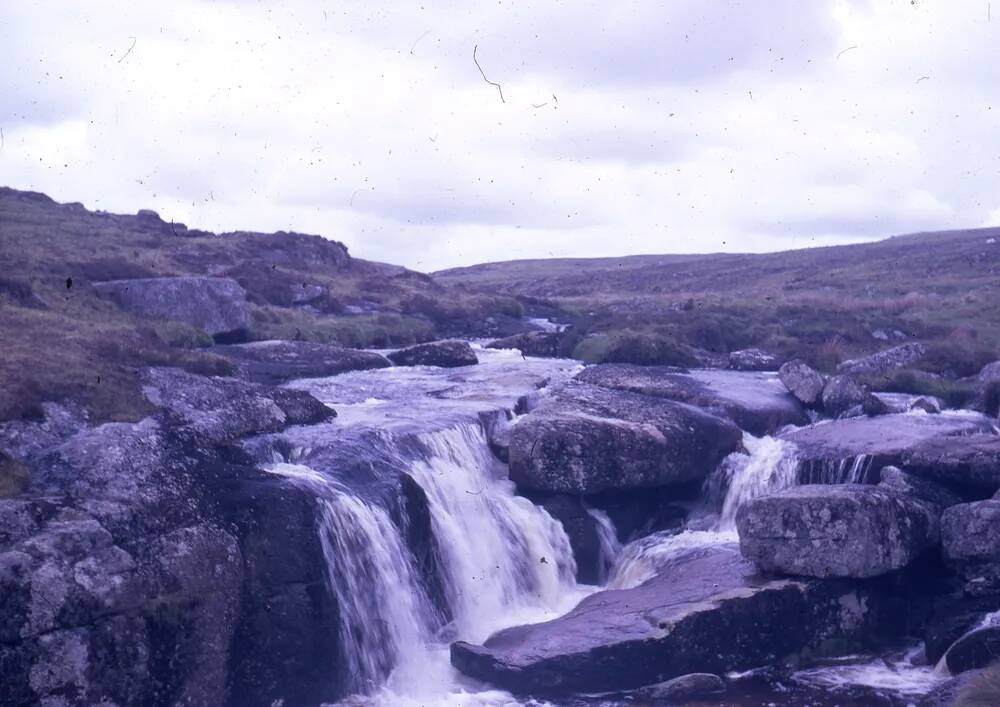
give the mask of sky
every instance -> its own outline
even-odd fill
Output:
[[[480,262],[525,258],[693,252],[768,251],[874,239],[898,233],[1000,224],[1000,0],[887,0],[474,1],[173,0],[169,2],[22,0],[0,3],[0,184],[124,214],[151,207],[168,219],[211,230],[296,230],[341,240],[357,256],[428,271]]]

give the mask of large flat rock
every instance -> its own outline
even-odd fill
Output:
[[[384,368],[393,365],[387,358],[375,352],[346,348],[330,344],[299,341],[271,340],[241,344],[216,346],[209,350],[233,361],[244,376],[255,382],[275,384],[295,379],[327,377],[351,371]]]
[[[537,408],[513,426],[509,451],[510,478],[522,487],[533,490],[587,494],[616,489],[630,489],[683,484],[704,479],[725,456],[739,448],[742,436],[740,430],[732,423],[693,406],[668,399],[602,387],[575,380],[567,383],[541,402]]]
[[[849,643],[867,640],[876,626],[888,636],[894,629],[881,594],[871,585],[852,586],[838,581],[766,580],[758,577],[732,544],[706,549],[662,569],[656,577],[633,589],[603,591],[588,597],[567,615],[549,622],[506,629],[494,635],[481,646],[460,642],[451,645],[452,664],[464,673],[516,693],[554,696],[635,689],[689,673],[705,672],[722,673],[765,665],[836,639]]]
[[[888,465],[903,466],[908,452],[914,447],[934,441],[944,448],[960,449],[964,444],[966,436],[978,433],[990,434],[993,429],[991,421],[982,415],[964,413],[931,415],[922,413],[884,415],[872,418],[861,417],[827,421],[780,433],[779,438],[794,444],[802,469],[803,480],[813,482],[878,481],[878,471]],[[852,468],[858,472],[851,477]]]
[[[786,390],[775,374],[717,370],[686,370],[663,366],[639,366],[624,364],[604,364],[587,368],[577,376],[578,380],[608,388],[675,400],[703,408],[717,415],[730,419],[743,429],[757,436],[769,434],[787,425],[804,425],[810,422],[802,404]]]
[[[958,441],[954,437],[932,438],[913,446],[904,453],[902,463],[911,471],[920,475],[946,482],[952,482],[994,491],[1000,487],[1000,435],[990,432],[961,437]]]

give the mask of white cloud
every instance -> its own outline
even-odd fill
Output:
[[[0,6],[0,39],[3,43],[0,182],[105,209],[127,211],[149,206],[198,228],[302,229],[345,241],[356,255],[407,264],[425,270],[492,259],[673,251],[764,250],[996,222],[1000,150],[997,146],[1000,16],[989,22],[985,4],[850,0],[757,3],[722,0],[657,3],[442,3],[214,2],[191,0],[151,5],[112,0],[83,4],[39,0]],[[504,100],[483,80],[471,57],[475,45],[484,72],[503,86]]]

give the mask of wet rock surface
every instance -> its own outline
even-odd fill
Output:
[[[478,364],[478,359],[468,342],[456,340],[447,340],[421,344],[390,353],[387,357],[397,366],[435,366],[451,368]]]
[[[847,577],[860,578],[878,576],[904,567],[938,543],[940,534],[939,521],[940,507],[887,486],[851,485],[809,485],[790,488],[776,494],[756,499],[741,508],[737,516],[741,552],[765,572],[816,577]]]
[[[244,376],[253,382],[277,384],[294,379],[333,376],[349,371],[382,368],[392,365],[387,358],[378,353],[313,342],[275,340],[213,347],[209,350],[233,361]]]
[[[809,420],[803,407],[796,399],[785,391],[779,381],[771,375],[710,370],[689,371],[671,367],[606,364],[589,367],[577,376],[578,380],[610,389],[627,391],[684,402],[731,420],[740,427],[758,436],[769,434],[785,426],[807,424]]]
[[[726,455],[740,445],[741,433],[735,425],[689,405],[670,400],[571,381],[543,400],[537,408],[517,422],[512,430],[510,448],[510,478],[519,485],[532,490],[590,494],[612,489],[640,488],[681,484],[704,479]]]
[[[755,576],[752,565],[741,559],[735,547],[721,546],[686,557],[635,589],[602,591],[587,598],[565,616],[546,623],[510,628],[491,636],[482,646],[459,642],[452,645],[451,662],[464,673],[520,694],[560,695],[632,689],[696,672],[722,673],[759,666],[831,640],[864,643],[876,625],[886,632],[896,631],[898,618],[877,592],[836,581],[765,580]],[[786,630],[793,622],[796,631]]]
[[[181,321],[197,327],[219,340],[238,340],[245,337],[250,323],[250,315],[245,292],[236,280],[229,278],[197,277],[179,277],[147,278],[101,282],[93,284],[96,290],[114,301],[125,310],[141,317]]]
[[[865,478],[857,480],[877,481],[877,472],[884,466],[893,465],[920,472],[925,468],[919,464],[911,464],[913,457],[911,451],[927,443],[929,449],[936,449],[933,460],[943,459],[948,451],[963,456],[970,435],[982,433],[992,435],[992,423],[986,418],[972,414],[950,415],[892,414],[871,418],[851,418],[825,422],[779,433],[780,438],[796,445],[804,477],[814,481],[841,483],[850,480],[844,476],[856,462],[862,465]]]

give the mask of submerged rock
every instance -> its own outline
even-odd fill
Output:
[[[965,591],[971,595],[1000,594],[1000,500],[992,499],[953,506],[945,511],[941,520],[942,543],[945,558],[964,580]]]
[[[874,577],[902,568],[938,543],[940,507],[886,487],[865,485],[808,485],[790,488],[773,495],[757,498],[742,507],[736,516],[742,554],[766,572],[817,577]]]
[[[821,398],[825,384],[825,378],[802,361],[797,359],[781,365],[779,372],[779,379],[792,394],[805,405],[813,407],[821,403]]]
[[[478,359],[468,342],[456,340],[446,340],[420,344],[391,353],[387,356],[395,365],[404,366],[415,366],[420,365],[435,366],[451,368],[478,364]]]
[[[516,693],[555,696],[636,689],[693,673],[723,673],[762,666],[803,651],[837,643],[845,647],[870,639],[874,630],[887,637],[898,630],[898,620],[907,609],[905,602],[873,587],[853,587],[839,581],[761,580],[733,546],[716,546],[683,558],[662,569],[656,577],[633,589],[602,591],[588,597],[565,616],[545,623],[508,628],[493,635],[481,646],[458,641],[451,646],[452,665],[468,675]]]
[[[577,376],[578,380],[610,389],[627,391],[684,402],[735,422],[738,426],[757,436],[769,434],[785,426],[808,424],[809,418],[799,401],[785,391],[778,380],[771,375],[715,370],[690,371],[664,366],[640,366],[625,364],[605,364],[588,367]]]
[[[654,704],[677,704],[696,699],[720,694],[726,692],[726,684],[720,676],[709,673],[693,673],[675,678],[659,684],[643,688],[634,694],[640,700],[650,700]]]
[[[229,278],[197,277],[165,277],[107,281],[93,284],[96,290],[114,301],[125,310],[141,317],[181,321],[202,329],[218,341],[244,340],[250,323],[250,315],[245,292],[236,280]]]
[[[378,353],[313,342],[274,340],[234,345],[216,346],[209,350],[233,361],[243,375],[252,381],[261,383],[276,384],[295,379],[333,376],[349,371],[364,370],[388,367],[392,365],[387,358]]]
[[[861,374],[878,374],[897,369],[909,367],[923,359],[927,354],[927,347],[919,342],[910,342],[857,359],[845,361],[838,365],[837,370],[842,373]]]
[[[580,381],[570,381],[515,424],[512,430],[510,448],[510,478],[524,488],[540,491],[591,494],[607,490],[674,485],[703,480],[725,456],[739,447],[742,435],[736,426],[697,408],[670,400],[591,385]]]

